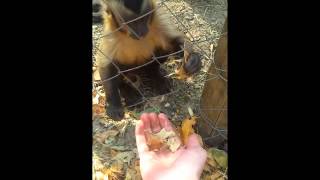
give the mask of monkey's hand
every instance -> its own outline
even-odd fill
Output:
[[[197,53],[193,53],[195,52],[191,53],[190,52],[189,56],[188,56],[184,59],[183,68],[186,74],[189,75],[193,74],[199,71],[201,68],[202,63],[201,62],[200,55]]]
[[[196,53],[191,53],[186,56],[185,57],[183,61],[181,66],[177,69],[175,73],[177,76],[176,78],[181,80],[185,80],[189,78],[192,74],[194,74],[200,70],[202,65],[200,57],[200,55]]]
[[[106,112],[108,116],[114,120],[118,121],[122,120],[124,116],[124,112],[123,107],[120,106],[120,107],[110,104],[106,106]]]

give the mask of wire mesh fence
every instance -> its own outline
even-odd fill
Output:
[[[204,85],[207,81],[213,81],[218,80],[227,83],[227,79],[219,72],[228,72],[224,67],[219,67],[215,63],[214,59],[215,47],[220,36],[227,11],[227,0],[221,0],[208,1],[202,0],[197,1],[187,0],[179,0],[175,1],[169,0],[158,0],[156,8],[135,19],[128,21],[124,21],[123,17],[121,17],[120,13],[114,12],[122,21],[119,27],[115,30],[107,34],[94,34],[93,53],[95,54],[100,53],[112,63],[117,70],[117,74],[106,79],[94,80],[93,83],[94,88],[100,86],[103,82],[111,80],[118,77],[123,77],[137,90],[143,99],[139,102],[129,107],[134,107],[140,104],[148,103],[157,97],[164,97],[170,100],[170,104],[175,104],[176,106],[169,108],[173,111],[180,110],[177,116],[173,115],[168,109],[167,113],[173,121],[181,121],[188,113],[188,108],[191,107],[195,115],[199,117],[199,121],[202,121],[202,125],[209,129],[209,133],[207,133],[201,138],[206,142],[216,138],[227,140],[227,130],[218,128],[217,122],[221,114],[227,112],[227,106],[215,106],[205,107],[201,106],[201,96]],[[121,69],[109,54],[105,54],[98,46],[99,42],[102,38],[108,38],[125,26],[138,38],[140,38],[127,24],[134,22],[155,11],[160,12],[160,10],[168,15],[168,20],[175,25],[177,29],[185,34],[188,41],[196,52],[200,53],[203,64],[201,71],[195,75],[191,81],[183,81],[169,78],[177,66],[167,68],[169,64],[160,63],[159,58],[169,58],[184,51],[184,47],[179,51],[162,56],[157,56],[152,53],[152,59],[146,63],[129,69]],[[165,94],[159,95],[150,94],[143,86],[139,86],[128,77],[126,73],[138,70],[152,63],[158,63],[165,73],[164,77],[171,79],[172,85],[171,92]],[[212,119],[204,112],[215,111],[219,114],[217,119]],[[210,65],[214,67],[215,73],[209,72]],[[177,100],[177,97],[189,97],[186,99]],[[201,131],[201,126],[197,126],[197,131]],[[96,63],[94,58],[94,63]]]

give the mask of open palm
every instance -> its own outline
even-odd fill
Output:
[[[184,147],[174,152],[167,150],[163,150],[155,152],[153,151],[149,151],[146,141],[145,132],[159,132],[163,128],[167,130],[171,130],[173,128],[171,124],[166,115],[161,113],[158,115],[154,113],[143,113],[140,118],[141,119],[136,126],[136,140],[140,161],[140,167],[142,178],[145,180],[160,180],[183,179],[188,180],[199,179],[203,169],[207,156],[206,152],[201,146],[198,140],[197,135],[194,134],[190,136],[188,140],[188,144]]]

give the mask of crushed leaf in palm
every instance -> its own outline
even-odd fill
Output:
[[[148,145],[150,150],[152,151],[156,151],[168,149],[172,152],[175,152],[182,144],[179,135],[173,130],[168,131],[164,129],[161,129],[161,131],[157,133],[152,133],[146,132],[147,145]]]

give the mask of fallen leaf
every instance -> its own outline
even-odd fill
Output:
[[[109,145],[113,143],[115,140],[115,136],[119,134],[119,131],[115,130],[109,130],[104,133],[106,133],[106,137],[104,143],[105,144]]]
[[[110,146],[110,148],[118,151],[124,151],[128,149],[126,146],[123,146],[114,145]],[[109,143],[112,144],[112,143],[113,142]]]
[[[105,102],[106,100],[105,96],[100,96],[98,99],[98,104],[104,107],[105,106]]]
[[[185,71],[182,65],[181,67],[176,70],[175,71],[175,75],[176,77],[175,78],[179,80],[185,80],[190,77]]]
[[[111,157],[115,157],[118,153],[116,150],[112,149],[111,150]]]
[[[130,164],[132,159],[135,158],[135,153],[131,151],[127,151],[125,152],[121,152],[117,153],[117,155],[111,159],[124,163],[122,162],[129,164]]]
[[[93,104],[92,107],[93,117],[98,116],[103,116],[104,115],[106,111],[105,112],[105,107],[102,105],[97,104]]]
[[[193,124],[194,126],[196,122],[196,118],[194,117],[190,117],[192,118],[187,118],[184,120],[182,122],[181,128],[182,140],[185,146],[187,144],[188,138],[190,135],[194,133]]]
[[[210,180],[224,180],[223,176],[221,176],[223,175],[217,172],[215,172],[210,176]]]
[[[128,170],[127,168],[125,180],[134,180],[135,176],[136,176],[136,172],[133,170],[129,168]]]
[[[161,131],[157,133],[154,134],[150,133],[146,133],[146,137],[148,146],[149,146],[150,150],[154,150],[154,151],[162,149],[166,149],[166,148],[170,149],[171,152],[175,152],[181,145],[181,141],[179,135],[174,130],[168,131],[164,130],[166,129],[161,129]]]
[[[209,148],[208,151],[208,156],[210,156],[217,162],[220,167],[221,167],[225,170],[227,167],[227,153],[221,150],[214,148]]]
[[[97,90],[93,90],[92,92],[92,96],[93,98],[96,97],[97,93],[98,95]]]
[[[119,134],[119,131],[115,130],[109,130],[105,131],[107,132],[107,139],[109,137],[113,137]]]
[[[110,166],[112,167],[106,168],[105,168],[101,171],[105,174],[107,174],[109,179],[119,179],[119,177],[123,176],[124,172],[123,171],[123,165],[120,163],[115,162]]]
[[[160,138],[159,138],[155,135],[151,133],[146,133],[146,136],[147,144],[149,147],[149,148],[151,151],[158,150],[163,146],[163,144]]]
[[[140,162],[137,158],[134,163],[134,168],[137,174],[136,178],[139,180],[143,180],[142,179],[140,171]]]
[[[175,135],[174,131],[166,131],[165,129],[161,129],[161,131],[158,131],[160,132],[153,134],[158,137],[159,137],[159,138],[164,140],[171,137],[174,137]]]
[[[102,143],[104,142],[108,135],[107,131],[101,133],[97,133],[94,135],[94,139],[99,142]]]
[[[217,167],[217,164],[215,160],[210,158],[207,159],[207,164],[211,166],[212,167]]]
[[[96,141],[100,141],[102,142],[107,139],[111,137],[112,137],[116,136],[119,132],[115,130],[107,130],[109,131],[105,131],[101,133],[96,133],[94,137],[94,139],[98,140]]]
[[[167,142],[168,142],[168,145],[171,152],[173,152],[177,151],[177,150],[181,145],[181,140],[176,137],[173,137],[169,138]]]

